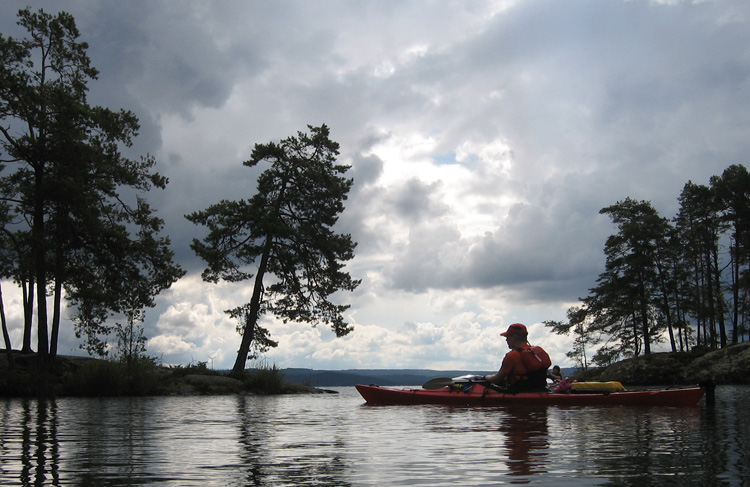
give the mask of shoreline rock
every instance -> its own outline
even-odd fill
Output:
[[[583,376],[587,380],[618,381],[626,385],[656,386],[691,385],[710,380],[719,385],[733,385],[750,384],[750,341],[716,350],[654,353],[624,360],[599,370],[586,372]]]

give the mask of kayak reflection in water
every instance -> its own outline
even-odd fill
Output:
[[[528,344],[528,332],[526,326],[520,323],[510,324],[507,331],[499,334],[505,337],[508,346],[511,350],[505,355],[500,369],[496,374],[483,376],[485,380],[499,387],[501,391],[510,393],[521,392],[543,392],[547,390],[546,378],[548,369],[551,364],[548,354],[540,347]]]

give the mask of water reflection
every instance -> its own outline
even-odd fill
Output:
[[[170,423],[162,417],[163,412],[152,406],[156,404],[152,398],[120,398],[116,400],[104,398],[89,399],[70,399],[66,402],[67,410],[60,427],[66,431],[66,448],[62,459],[66,464],[70,479],[77,485],[121,485],[123,478],[134,484],[140,484],[165,477],[160,468],[165,450],[169,452],[169,445],[165,448],[159,445],[159,434]]]
[[[557,458],[568,470],[590,479],[598,479],[601,485],[629,485],[642,487],[652,485],[698,485],[702,486],[725,485],[717,480],[727,472],[726,458],[716,454],[717,447],[715,434],[707,424],[704,417],[707,410],[700,408],[557,408],[553,413],[553,421],[572,425],[553,441],[555,451],[560,452]]]
[[[351,485],[343,478],[350,469],[350,463],[346,458],[346,452],[350,447],[336,425],[336,415],[325,415],[322,411],[299,408],[299,402],[291,398],[260,398],[245,396],[237,396],[238,440],[241,445],[240,462],[246,469],[243,485],[327,485],[346,486]]]
[[[549,439],[548,430],[547,407],[527,409],[512,408],[507,410],[505,415],[500,422],[499,431],[504,434],[506,451],[506,463],[510,476],[515,477],[521,476],[528,477],[533,474],[541,474],[546,473],[546,466],[549,461],[548,457]],[[515,479],[514,483],[527,483],[531,480]]]
[[[22,401],[21,412],[21,463],[20,480],[22,485],[43,485],[49,483],[53,485],[60,485],[58,472],[59,446],[57,439],[57,407],[54,400],[26,400]]]
[[[736,472],[743,480],[742,485],[750,485],[750,456],[747,451],[747,446],[750,442],[750,424],[747,420],[746,411],[747,404],[750,400],[750,388],[744,388],[746,394],[733,394],[726,388],[718,388],[717,393],[717,407],[704,409],[701,416],[702,420],[700,451],[703,452],[701,464],[705,471],[710,474],[712,478],[731,477],[727,472]]]
[[[745,419],[745,406],[750,399],[750,387],[717,388],[717,408],[550,407],[546,408],[455,408],[435,406],[366,407],[354,390],[344,390],[340,396],[282,397],[243,396],[88,399],[65,398],[52,401],[10,399],[0,401],[0,485],[95,485],[266,486],[305,485],[328,486],[533,484],[554,486],[605,485],[629,486],[668,485],[750,485],[750,459],[745,450],[750,441],[750,424]]]
[[[619,437],[617,443],[607,441],[607,455],[602,456],[599,461],[598,474],[617,479],[652,485],[657,479],[662,478],[663,482],[684,478],[686,472],[693,472],[688,478],[693,478],[695,466],[699,464],[698,452],[694,448],[696,432],[700,432],[700,410],[695,408],[675,409],[655,409],[651,411],[637,408],[626,408],[619,411],[621,420],[617,422],[617,432]]]
[[[241,446],[240,457],[240,463],[245,466],[246,472],[244,477],[245,485],[261,485],[264,473],[262,466],[269,463],[268,458],[268,452],[263,450],[267,440],[271,440],[270,436],[272,432],[264,426],[268,423],[263,403],[254,405],[254,407],[249,406],[247,396],[237,396],[237,412],[239,432],[238,439]]]

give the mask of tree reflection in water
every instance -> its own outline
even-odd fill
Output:
[[[267,416],[264,404],[253,400],[250,404],[246,395],[238,395],[237,400],[237,412],[239,432],[239,442],[241,446],[240,455],[241,462],[246,468],[245,477],[246,485],[263,485],[264,467],[268,462],[269,452],[265,449],[272,431],[268,427]]]
[[[294,399],[274,397],[257,397],[237,396],[237,415],[239,423],[240,460],[245,469],[245,485],[317,485],[345,487],[351,484],[343,478],[352,468],[344,454],[349,447],[339,432],[326,422],[332,418],[320,419],[317,414],[305,409],[289,408],[287,403],[296,403]]]
[[[57,438],[57,403],[53,400],[32,400],[24,399],[22,405],[21,465],[20,480],[22,485],[60,485],[59,478],[59,444]]]

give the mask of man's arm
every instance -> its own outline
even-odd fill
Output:
[[[498,385],[504,383],[507,377],[507,374],[501,370],[499,370],[496,374],[492,375],[486,375],[485,374],[484,379],[491,383]]]

